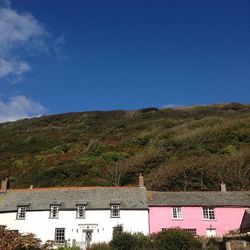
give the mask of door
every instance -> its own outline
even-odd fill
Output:
[[[86,247],[89,247],[91,242],[92,242],[92,236],[93,230],[85,230],[83,231],[85,234],[85,243]]]

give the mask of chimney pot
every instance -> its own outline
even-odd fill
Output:
[[[4,193],[7,191],[8,183],[8,177],[6,177],[3,181],[2,179],[1,188],[1,192],[5,192]]]
[[[224,191],[222,192],[228,191],[226,189],[226,185],[222,180],[220,186],[221,184],[221,191]]]
[[[144,187],[144,178],[142,174],[143,173],[140,173],[139,178],[139,187]]]

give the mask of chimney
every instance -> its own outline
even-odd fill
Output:
[[[226,187],[226,185],[222,180],[220,185],[221,187],[221,191],[225,192],[226,190],[227,192]]]
[[[142,174],[143,173],[140,173],[139,178],[139,187],[144,187],[144,178]]]
[[[3,180],[2,181],[1,188],[1,192],[5,192],[4,193],[7,191],[8,183],[8,177],[7,177]]]

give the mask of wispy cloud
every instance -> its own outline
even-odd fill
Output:
[[[12,76],[17,77],[30,70],[30,67],[28,63],[19,59],[20,60],[13,60],[15,59],[9,60],[7,60],[3,58],[0,58],[0,78],[1,78],[12,75]]]
[[[173,104],[167,104],[161,107],[162,109],[169,108],[173,108],[178,107],[181,105]]]
[[[31,70],[31,65],[27,62],[26,58],[28,54],[33,54],[39,51],[45,52],[48,50],[47,41],[49,35],[42,24],[38,21],[35,17],[28,13],[21,13],[11,8],[11,3],[7,0],[0,0],[0,68],[0,80],[6,78],[12,82],[16,82],[16,78],[20,78],[20,76],[27,72]]]
[[[11,6],[11,1],[9,0],[0,0],[0,6],[7,8],[10,8]]]
[[[14,121],[20,119],[31,117],[41,116],[47,112],[46,108],[43,107],[40,103],[36,102],[29,98],[25,96],[15,96],[10,98],[10,99],[6,101],[0,100],[0,123],[11,121]]]

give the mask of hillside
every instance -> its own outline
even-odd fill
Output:
[[[158,110],[154,108],[149,108],[136,111],[120,111],[69,113],[22,120],[16,122],[0,124],[0,179],[9,175],[11,182],[11,188],[32,186],[37,187],[51,186],[126,185],[134,185],[140,172],[144,174],[147,188],[154,190],[218,190],[221,179],[226,183],[229,190],[250,190],[250,106],[234,103],[222,105],[199,106]]]

